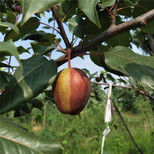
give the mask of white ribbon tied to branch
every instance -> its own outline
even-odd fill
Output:
[[[105,111],[105,119],[104,120],[106,124],[106,127],[103,133],[102,141],[101,154],[103,154],[103,150],[104,146],[105,138],[108,134],[110,131],[110,129],[108,125],[108,121],[109,123],[112,119],[111,104],[111,98],[110,100],[111,96],[112,89],[112,85],[110,82],[108,92],[108,97],[106,106]]]

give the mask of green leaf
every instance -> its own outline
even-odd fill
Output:
[[[10,77],[12,77],[10,75],[5,72],[1,71],[0,72],[0,89],[2,89],[6,87],[6,84],[7,86],[9,82],[8,82]]]
[[[147,12],[153,9],[154,7],[153,8],[154,2],[154,1],[149,0],[145,1],[146,0],[140,0],[139,2],[135,7],[133,11],[133,16],[134,18]],[[153,29],[154,25],[154,21],[153,21],[149,23],[144,27],[141,27],[141,29],[142,31],[150,34],[154,34],[154,27]]]
[[[17,15],[16,16],[15,12],[9,11],[7,11],[7,16],[6,21],[10,23],[15,24],[16,23],[16,19]]]
[[[45,55],[50,52],[54,50],[56,47],[57,46],[51,45],[47,46],[43,45],[40,43],[36,42],[32,42],[31,45],[36,56],[37,55],[44,55],[45,53]]]
[[[117,1],[115,0],[101,0],[102,4],[101,4],[104,8],[104,6],[107,7],[111,6]]]
[[[93,54],[90,55],[91,60],[97,65],[102,67],[106,70],[117,75],[121,76],[125,75],[119,71],[115,70],[110,67],[106,65],[105,60],[105,58],[104,53],[108,51],[109,49],[107,46],[101,45],[99,46],[98,46],[96,50],[91,51],[89,52]]]
[[[27,102],[27,103],[20,107],[15,110],[14,117],[18,117],[31,113],[31,112],[33,108],[37,108],[41,110],[43,106],[42,102],[41,101],[36,99],[33,99]]]
[[[0,22],[0,26],[5,27],[9,27],[14,30],[15,33],[18,34],[19,34],[19,30],[17,26],[11,23],[5,22]]]
[[[107,73],[107,77],[106,75],[107,80],[112,80],[110,81],[115,82],[115,79],[111,74]]]
[[[107,46],[101,45],[100,46],[99,45],[95,51],[91,51],[92,54],[90,56],[91,59],[96,65],[101,66],[102,66],[103,58],[101,55],[97,55],[97,54],[95,56],[95,53],[99,53],[103,53],[109,50],[109,48]]]
[[[3,68],[4,67],[13,68],[13,67],[7,64],[3,63],[0,62],[0,67],[2,67]],[[1,69],[2,68],[0,68],[0,69]]]
[[[13,40],[10,40],[6,42],[0,42],[0,56],[12,55],[15,56],[15,57],[21,66],[21,60],[20,62],[19,55],[17,49],[12,41]]]
[[[72,0],[74,1],[64,1],[59,4],[59,7],[57,11],[58,12],[58,16],[60,17],[62,22],[67,22],[69,18],[70,19],[76,12],[77,2],[77,0]]]
[[[29,54],[31,53],[22,46],[21,46],[17,47],[17,49],[19,54],[25,53],[29,53]]]
[[[113,37],[112,38],[107,40],[106,42],[109,47],[110,47],[119,46],[117,45],[121,46],[125,46],[129,47],[130,43],[130,36],[129,32],[125,32],[125,33],[120,34]]]
[[[154,21],[153,21],[149,23],[144,27],[141,27],[141,29],[142,31],[147,33],[150,34],[154,34]]]
[[[120,76],[120,75],[123,76],[124,74],[119,71],[115,70],[110,67],[106,65],[105,60],[105,58],[104,53],[108,51],[109,49],[107,46],[101,45],[97,47],[95,51],[94,50],[89,52],[93,54],[90,55],[91,60],[97,65],[102,67],[106,70],[110,72]]]
[[[129,47],[130,45],[130,35],[129,31],[127,31],[123,33],[118,35],[118,34],[115,36],[107,40],[106,43],[107,43],[109,47],[120,46],[125,46]],[[123,23],[122,18],[118,16],[117,15],[116,20],[117,25]]]
[[[80,38],[83,38],[84,36],[84,21],[81,17],[75,16],[77,17],[72,17],[72,18],[68,20],[69,26],[69,31],[76,36]]]
[[[133,16],[134,18],[147,12],[153,9],[154,7],[153,8],[154,3],[150,0],[145,0],[147,1],[143,0],[140,0],[139,2],[135,7],[133,11]]]
[[[20,153],[27,154],[42,154],[40,153],[49,154],[61,154],[62,152],[62,150],[59,144],[58,144],[54,141],[51,140],[38,137],[35,136],[29,133],[24,129],[20,127],[8,120],[0,116],[0,145],[1,153],[5,153],[10,154],[14,153],[15,154],[22,154]]]
[[[54,81],[57,71],[57,67],[55,62],[53,60],[49,61],[44,57],[42,56],[35,56],[31,58],[26,60],[22,63],[22,67],[17,68],[13,76],[10,81],[8,86],[5,90],[1,96],[0,105],[1,106],[0,110],[0,114],[7,112],[18,107],[25,103],[29,100],[35,97],[39,94],[50,84]]]
[[[42,1],[34,0],[18,0],[21,4],[22,5],[23,15],[22,20],[22,24],[24,24],[33,14],[41,12],[47,9],[51,9],[53,5],[58,4],[56,3],[60,2],[64,0],[40,0]]]
[[[99,14],[99,20],[101,24],[101,28],[98,28],[94,23],[90,22],[91,21],[87,18],[85,19],[84,28],[85,32],[83,33],[89,38],[90,36],[90,39],[94,38],[104,31],[109,28],[110,24],[110,19],[108,15],[109,14],[105,14],[101,13],[103,14]]]
[[[42,33],[39,32],[37,33],[30,34],[25,36],[24,40],[31,39],[29,40],[34,40],[41,43],[43,45],[48,46],[52,44],[52,43],[56,44],[54,42],[56,35],[48,33],[40,32]]]
[[[30,33],[34,31],[38,28],[40,24],[39,19],[35,17],[32,17],[23,25],[22,26],[20,22],[17,26],[19,30],[20,34],[19,32],[19,35],[18,35],[13,31],[12,30],[7,33],[5,37],[5,41],[12,39],[14,41],[16,41],[25,36],[25,35]]]
[[[88,18],[100,28],[101,26],[99,21],[98,14],[96,8],[96,6],[98,2],[98,0],[78,0],[78,4],[79,8],[83,11]]]
[[[128,17],[132,17],[132,11],[134,7],[132,7],[136,5],[135,2],[136,4],[136,0],[135,1],[133,0],[124,0],[120,1],[120,3],[118,4],[118,8],[122,8],[124,9],[119,9],[117,13],[117,14],[122,15],[123,15],[126,20]]]
[[[130,76],[136,80],[140,82],[142,82],[148,85],[154,85],[154,57],[143,56],[135,53],[133,51],[126,47],[121,46],[117,46],[117,47],[111,49],[107,52],[103,53],[105,54],[105,61],[106,65],[107,65],[113,69],[121,72],[126,75]]]

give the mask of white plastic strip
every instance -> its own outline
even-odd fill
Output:
[[[109,87],[108,94],[108,98],[105,110],[105,119],[104,120],[106,124],[106,127],[103,133],[102,142],[101,150],[101,154],[103,154],[104,145],[105,139],[105,138],[108,134],[110,131],[110,127],[109,129],[108,122],[110,122],[112,120],[111,105],[111,98],[110,100],[111,96],[112,89],[112,85],[110,82]]]
[[[105,138],[108,134],[110,131],[110,129],[108,125],[107,125],[103,133],[102,142],[101,150],[101,154],[103,154],[104,145],[105,139]]]
[[[108,97],[107,102],[105,110],[105,119],[104,119],[106,123],[110,122],[112,119],[111,106],[111,98],[110,100],[111,96],[112,88],[112,84],[111,83],[109,84]]]

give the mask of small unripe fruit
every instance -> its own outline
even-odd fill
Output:
[[[17,5],[13,7],[13,9],[14,11],[19,13],[20,15],[22,13],[22,9],[20,5]]]
[[[84,108],[89,98],[91,90],[91,85],[89,80],[86,74],[81,70],[77,68],[66,68],[58,73],[58,74],[53,87],[54,93],[54,97],[56,105],[60,112],[67,114],[75,115],[80,113]]]

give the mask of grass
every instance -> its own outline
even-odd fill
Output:
[[[48,106],[48,110],[46,120],[46,130],[38,129],[38,131],[32,130],[36,135],[44,137],[51,139],[57,139],[62,146],[64,154],[100,154],[101,151],[102,133],[105,127],[104,118],[104,108],[101,104],[97,104],[90,108],[87,107],[81,114],[81,118],[78,116],[74,116],[64,115],[60,113],[54,105]],[[153,113],[149,111],[144,113],[133,114],[129,112],[123,112],[122,114],[136,142],[141,149],[145,154],[152,154],[153,151],[154,139],[152,132],[154,130],[154,126]],[[138,153],[138,152],[115,111],[113,116],[113,120],[110,125],[111,132],[109,134],[106,138],[105,143],[104,150],[104,154],[134,154]]]
[[[43,112],[37,109],[33,109],[32,114],[25,117],[16,118],[16,122],[26,128],[31,132],[37,135],[42,137],[47,138],[54,140],[58,140],[62,146],[64,154],[100,154],[101,150],[102,134],[105,128],[104,117],[104,110],[105,106],[97,103],[86,107],[80,116],[73,116],[61,114],[57,109],[54,104],[47,104],[46,124],[44,130],[42,125],[43,121]],[[123,117],[135,140],[138,145],[145,154],[153,154],[154,145],[154,118],[153,113],[150,108],[142,108],[141,112],[134,114],[130,112],[121,112]],[[104,148],[104,154],[137,154],[138,152],[131,139],[115,111],[113,117],[111,124],[110,122],[110,127],[111,131],[106,138]]]

